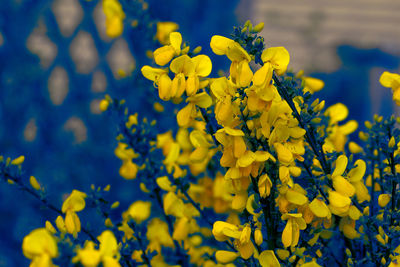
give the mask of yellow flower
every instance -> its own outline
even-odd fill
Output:
[[[263,51],[261,58],[264,63],[268,63],[267,62],[271,63],[272,67],[277,74],[281,75],[285,73],[290,60],[290,56],[287,50],[283,47],[270,47]]]
[[[62,213],[66,213],[65,220],[65,226],[68,233],[73,234],[75,238],[77,234],[81,229],[81,225],[80,220],[76,213],[84,209],[85,207],[85,202],[86,194],[77,190],[73,190],[71,194],[69,196],[63,203],[62,208]]]
[[[395,104],[400,105],[400,75],[395,73],[391,73],[386,71],[381,75],[379,82],[380,80],[381,85],[385,87],[391,88],[393,93],[393,100],[397,103]]]
[[[170,62],[173,57],[180,54],[181,52],[182,37],[180,33],[178,32],[171,32],[169,36],[170,44],[164,46],[157,49],[153,52],[154,59],[157,65],[163,66]]]
[[[259,256],[259,262],[262,267],[279,267],[281,266],[278,260],[275,255],[274,251],[272,250],[266,250],[262,252],[261,253]]]
[[[230,251],[219,250],[215,252],[216,261],[217,259],[218,263],[225,264],[231,263],[236,260],[239,255],[237,252]]]
[[[85,267],[97,267],[101,260],[101,252],[95,249],[95,245],[96,244],[91,241],[87,241],[85,244],[83,249],[79,249],[77,250],[77,254],[78,255],[73,258],[72,262],[79,262]]]
[[[349,112],[347,107],[341,103],[336,104],[331,106],[325,111],[324,115],[328,116],[330,117],[328,129],[329,134],[327,138],[325,139],[325,143],[323,147],[325,151],[331,152],[335,150],[338,152],[344,151],[344,146],[347,141],[347,136],[353,132],[358,128],[358,124],[356,120],[351,120],[342,125],[339,125],[338,122],[345,120],[347,117]]]
[[[380,194],[378,198],[378,203],[380,207],[384,207],[390,202],[391,196],[390,194]]]
[[[95,249],[95,244],[91,241],[87,241],[83,249],[78,249],[77,254],[72,260],[73,264],[79,262],[85,267],[93,267],[97,266],[101,262],[103,266],[114,267],[120,267],[119,261],[120,257],[118,245],[116,239],[114,235],[110,230],[105,230],[101,235],[97,237],[100,243],[99,250]]]
[[[297,245],[299,240],[300,232],[300,230],[304,230],[307,226],[306,223],[302,217],[302,214],[298,213],[292,214],[288,213],[284,213],[286,214],[283,214],[281,219],[284,220],[288,220],[288,221],[282,233],[282,242],[285,248],[290,246],[293,247]]]
[[[125,219],[132,218],[135,222],[139,224],[145,220],[150,216],[151,208],[151,202],[145,201],[141,201],[139,200],[130,205],[130,206],[127,211],[122,214],[122,217]]]
[[[48,267],[53,266],[51,259],[58,256],[58,251],[57,244],[56,240],[46,228],[39,228],[34,230],[24,237],[22,244],[22,248],[24,256],[32,260],[31,266]]]
[[[249,66],[249,62],[251,61],[251,57],[249,55],[240,45],[240,44],[228,38],[221,36],[216,35],[211,38],[210,46],[215,54],[220,55],[226,55],[232,62],[230,69],[230,75],[233,83],[237,86],[241,87],[245,87],[249,86],[253,77],[253,73]]]
[[[163,45],[168,45],[170,40],[169,41],[169,37],[170,33],[176,31],[179,27],[179,25],[173,22],[157,22],[157,26],[156,39]]]
[[[68,197],[63,203],[62,208],[62,212],[65,213],[69,210],[76,212],[78,212],[84,209],[85,207],[85,203],[86,193],[78,191],[79,190],[73,190],[71,194]]]
[[[331,217],[331,213],[325,202],[317,198],[315,198],[309,205],[309,207],[315,216],[319,217],[320,218],[326,218],[330,219]]]
[[[174,244],[169,232],[167,223],[163,221],[158,218],[153,218],[150,222],[147,227],[147,232],[146,236],[149,241],[149,244],[147,249],[151,252],[156,250],[160,255],[161,251],[161,246],[163,246],[173,248]]]

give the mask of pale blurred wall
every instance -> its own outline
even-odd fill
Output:
[[[265,27],[262,33],[268,46],[285,46],[291,54],[291,66],[294,70],[303,69],[314,71],[331,71],[338,67],[339,63],[335,54],[335,48],[340,44],[350,44],[360,48],[379,48],[386,52],[400,56],[400,0],[252,0],[246,0],[240,5],[241,10],[246,6],[249,15],[255,23],[265,21]]]
[[[366,49],[377,48],[400,59],[400,0],[241,0],[236,12],[242,22],[250,18],[254,24],[264,21],[265,27],[261,34],[265,39],[267,46],[283,46],[287,48],[291,56],[289,68],[296,72],[302,69],[307,73],[316,72],[322,72],[331,73],[343,67],[337,55],[337,47],[344,44],[351,45],[357,48]],[[387,69],[379,67],[370,69],[368,94],[370,101],[371,114],[380,113],[383,105],[392,105],[392,109],[395,113],[400,114],[400,109],[392,103],[388,103],[383,100],[391,97],[390,89],[383,90],[379,82],[380,74]],[[399,73],[400,69],[389,70]]]

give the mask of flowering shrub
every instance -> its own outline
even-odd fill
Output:
[[[59,217],[47,220],[43,226],[30,232],[22,241],[22,250],[33,266],[74,265],[89,266],[191,266],[247,265],[252,266],[396,266],[400,265],[400,215],[399,210],[400,132],[396,127],[397,117],[384,118],[377,115],[359,133],[360,143],[350,142],[348,136],[359,128],[357,121],[347,120],[348,108],[340,103],[328,107],[315,96],[324,86],[323,81],[304,75],[301,71],[296,74],[286,70],[290,59],[289,52],[283,47],[268,47],[259,33],[264,23],[253,26],[249,21],[234,30],[230,38],[216,35],[211,38],[210,47],[215,55],[201,54],[201,46],[192,49],[177,30],[177,23],[158,22],[154,35],[161,45],[151,53],[153,62],[141,67],[141,74],[150,81],[142,86],[144,90],[152,90],[159,98],[154,104],[154,109],[168,117],[167,107],[177,107],[176,124],[164,133],[153,118],[130,113],[127,102],[107,95],[99,104],[101,111],[115,120],[117,145],[113,153],[120,160],[119,179],[131,180],[132,188],[141,188],[131,195],[132,204],[125,210],[120,210],[118,199],[110,199],[107,193],[113,190],[110,186],[73,189],[60,208],[49,201],[44,186],[33,176],[27,177],[23,171],[24,157],[0,159],[0,174],[2,179],[33,196]],[[118,0],[103,0],[108,36],[114,38],[123,33],[125,19],[129,18]],[[380,84],[393,89],[393,100],[400,104],[400,75],[384,72],[380,79]],[[211,78],[214,55],[225,57],[230,61],[229,72]],[[88,216],[83,220],[81,214],[95,210],[102,217],[101,229],[94,229]]]

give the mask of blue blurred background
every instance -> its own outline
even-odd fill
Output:
[[[101,1],[57,0],[3,0],[0,6],[0,154],[14,158],[20,155],[27,156],[23,166],[26,176],[35,175],[46,189],[52,202],[60,206],[63,197],[73,189],[88,190],[91,184],[102,187],[111,183],[110,200],[121,200],[121,210],[127,208],[137,187],[135,183],[122,179],[118,174],[120,162],[113,153],[117,143],[115,139],[117,124],[112,117],[100,113],[97,105],[106,93],[113,97],[126,99],[130,112],[137,112],[150,118],[160,118],[151,106],[157,96],[148,81],[144,81],[138,70],[150,61],[145,55],[145,50],[154,50],[158,45],[153,39],[156,21],[174,21],[180,25],[179,30],[193,48],[201,44],[204,53],[211,55],[209,44],[212,35],[217,34],[228,36],[235,25],[250,19],[255,23],[266,21],[264,33],[267,45],[287,47],[292,56],[291,68],[295,71],[305,69],[307,75],[324,79],[326,86],[318,95],[330,104],[341,102],[349,106],[351,118],[361,121],[368,119],[375,113],[386,115],[396,112],[392,103],[390,90],[382,88],[377,81],[382,70],[399,71],[399,51],[395,49],[400,41],[393,37],[397,32],[390,32],[384,22],[393,23],[397,18],[376,21],[368,8],[370,27],[353,28],[357,35],[353,39],[343,38],[339,30],[333,30],[326,26],[336,15],[342,18],[351,7],[335,4],[330,11],[326,5],[313,5],[313,1],[301,8],[292,1],[208,0],[181,1],[177,0],[148,1],[148,9],[139,1],[121,0],[127,15],[124,34],[113,41],[105,35]],[[43,227],[46,219],[54,221],[56,214],[41,207],[39,202],[10,185],[2,183],[0,189],[0,266],[27,266],[28,261],[22,257],[21,244],[23,237],[34,228]],[[222,57],[212,56],[214,72],[227,69],[229,62]],[[170,128],[174,123],[174,113],[170,112],[159,124],[161,131]],[[377,34],[369,39],[357,37],[362,29],[369,36],[371,27],[378,33],[388,33],[388,38]],[[135,29],[129,26],[136,18],[140,23]],[[123,70],[128,76],[121,77],[119,70]],[[330,36],[327,41],[321,41],[323,36]],[[387,13],[376,13],[387,18]]]

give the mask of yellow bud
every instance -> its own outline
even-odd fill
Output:
[[[108,184],[103,190],[107,192],[110,191],[111,186]]]
[[[107,218],[105,221],[105,226],[109,228],[113,227],[114,226],[110,218]]]
[[[351,141],[348,146],[351,153],[355,154],[358,153],[362,153],[363,151],[362,147],[360,146],[356,143]]]
[[[40,190],[41,189],[40,185],[34,176],[30,176],[30,184],[32,187],[33,188],[36,190]]]
[[[388,145],[391,149],[392,148],[395,146],[395,140],[394,136],[392,136],[389,141]]]
[[[360,140],[365,141],[367,141],[369,137],[370,136],[366,133],[361,131],[360,130],[359,135]]]
[[[111,205],[111,209],[114,209],[119,207],[120,203],[121,202],[117,201],[115,202]]]
[[[99,104],[99,107],[102,112],[106,111],[108,109],[109,103],[106,99],[102,99]]]
[[[57,232],[53,225],[48,221],[46,221],[45,224],[46,229],[51,233],[54,234]]]
[[[256,32],[257,33],[262,31],[264,27],[264,23],[262,22],[253,27],[253,32]]]
[[[366,128],[371,129],[372,127],[372,126],[371,122],[367,121],[365,121],[365,124],[364,122]]]
[[[193,51],[193,54],[197,54],[201,52],[202,48],[201,46],[197,46]]]
[[[324,108],[325,104],[325,100],[321,101],[317,106],[315,106],[313,110],[315,111],[313,112],[318,112],[322,110]]]
[[[163,112],[164,110],[164,106],[158,102],[155,102],[153,105],[154,110],[156,110],[158,112]]]
[[[256,243],[259,247],[263,242],[263,237],[262,233],[260,229],[256,229],[254,233],[255,244]]]
[[[25,158],[24,156],[20,156],[15,159],[11,161],[11,164],[14,165],[20,165],[24,162]]]

